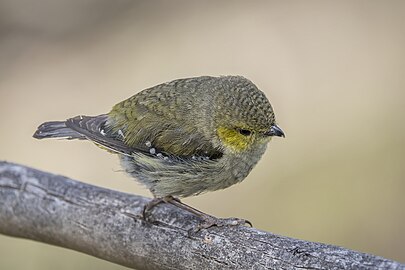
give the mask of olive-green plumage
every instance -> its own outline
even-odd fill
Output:
[[[92,117],[80,116],[59,122],[46,122],[40,126],[34,136],[36,138],[63,137],[70,139],[87,139],[102,147],[119,154],[124,169],[148,188],[156,197],[175,196],[185,197],[228,187],[243,180],[262,156],[268,142],[272,136],[285,136],[276,124],[273,110],[267,98],[251,81],[239,76],[210,77],[209,76],[177,80],[144,90],[119,103],[107,114]]]

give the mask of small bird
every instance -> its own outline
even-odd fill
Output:
[[[145,212],[161,202],[170,202],[202,217],[205,223],[202,227],[240,224],[247,222],[239,219],[217,219],[180,202],[177,198],[197,195],[202,193],[226,188],[244,180],[265,152],[267,144],[273,136],[284,137],[284,133],[276,123],[274,111],[266,96],[249,80],[241,76],[224,76],[218,77],[202,76],[171,81],[146,89],[115,105],[109,113],[96,116],[78,116],[62,121],[46,122],[39,126],[33,137],[38,139],[49,138],[58,138],[88,140],[105,149],[118,154],[124,170],[149,189],[155,198],[147,207]]]

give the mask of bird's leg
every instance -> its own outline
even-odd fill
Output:
[[[203,220],[195,229],[194,227],[194,232],[197,232],[202,229],[206,229],[215,226],[221,227],[222,226],[233,226],[244,225],[249,224],[252,228],[252,224],[250,221],[242,219],[236,218],[217,218],[194,208],[188,205],[183,203],[178,199],[175,199],[175,198],[167,202],[175,206],[185,210],[199,217]]]
[[[144,220],[147,220],[147,217],[150,211],[156,206],[161,203],[168,203],[171,201],[180,201],[180,200],[170,195],[168,196],[163,197],[159,198],[156,198],[152,199],[148,204],[147,203],[143,209],[142,216]]]
[[[177,207],[187,211],[199,217],[203,220],[193,231],[197,232],[202,229],[206,229],[215,226],[219,227],[226,226],[250,225],[252,228],[252,223],[247,220],[236,218],[217,218],[211,215],[205,213],[199,210],[181,202],[179,199],[169,195],[161,198],[155,198],[146,205],[143,210],[143,216],[144,220],[147,220],[148,213],[156,206],[161,203],[169,203]]]

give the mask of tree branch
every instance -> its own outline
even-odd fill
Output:
[[[401,269],[405,270],[405,265],[379,257],[329,245],[293,239],[246,227],[228,228],[210,228],[190,235],[188,231],[198,224],[199,219],[191,214],[168,204],[161,204],[152,210],[153,222],[145,222],[141,217],[142,208],[151,199],[105,189],[12,163],[0,162],[0,233],[11,236],[26,238],[75,250],[132,268],[141,269]]]

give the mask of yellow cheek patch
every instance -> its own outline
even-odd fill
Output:
[[[237,130],[224,127],[219,127],[217,131],[219,137],[225,146],[232,148],[232,150],[238,152],[247,149],[252,142],[253,138],[253,135],[247,136],[240,134]]]

